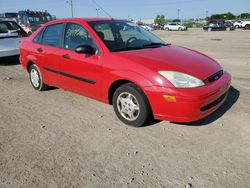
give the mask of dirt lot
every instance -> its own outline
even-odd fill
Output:
[[[0,73],[0,172],[0,187],[61,187],[65,188],[90,187],[144,187],[155,188],[172,187],[250,187],[250,114],[250,31],[216,32],[205,32],[201,30],[193,29],[186,32],[174,32],[158,31],[154,33],[170,43],[192,48],[207,54],[221,63],[232,75],[233,80],[228,99],[222,107],[210,116],[200,121],[186,125],[171,123],[165,121],[141,128],[135,128],[124,125],[116,117],[111,106],[59,89],[55,89],[43,92],[36,92],[29,83],[28,76],[17,62],[1,60]]]

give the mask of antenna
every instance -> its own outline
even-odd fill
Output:
[[[111,18],[113,18],[108,12],[103,9],[101,5],[100,5],[94,0],[91,1],[106,14]]]

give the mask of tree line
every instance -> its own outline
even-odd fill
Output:
[[[242,13],[239,15],[235,15],[230,12],[226,13],[218,14],[211,15],[210,17],[207,17],[208,20],[213,19],[217,19],[232,20],[239,20],[250,19],[250,13]]]
[[[250,13],[242,13],[239,15],[235,15],[230,12],[227,13],[217,14],[210,15],[212,16],[206,18],[206,20],[218,19],[229,20],[241,20],[250,19]],[[157,15],[155,19],[154,18],[154,23],[163,25],[167,22],[167,18],[163,15]],[[179,18],[174,21],[180,22]]]

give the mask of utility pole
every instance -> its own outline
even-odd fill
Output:
[[[96,8],[97,16],[98,18],[99,16],[99,14],[100,8]]]
[[[69,4],[70,4],[71,10],[71,16],[73,19],[74,15],[73,4],[73,0],[67,0],[69,1],[65,1]]]
[[[208,17],[208,11],[206,9],[206,18],[205,19],[209,18]]]
[[[178,14],[178,19],[180,19],[180,9],[177,10]]]

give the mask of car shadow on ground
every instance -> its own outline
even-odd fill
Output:
[[[221,117],[235,104],[238,99],[240,95],[240,93],[237,89],[232,86],[231,86],[229,90],[227,99],[226,100],[221,107],[218,108],[218,109],[208,116],[200,120],[194,122],[182,123],[170,122],[172,123],[181,125],[198,126],[202,126],[207,125],[215,121]]]
[[[0,58],[0,66],[11,66],[20,64],[19,60],[19,56],[11,56],[13,57],[8,57]]]

